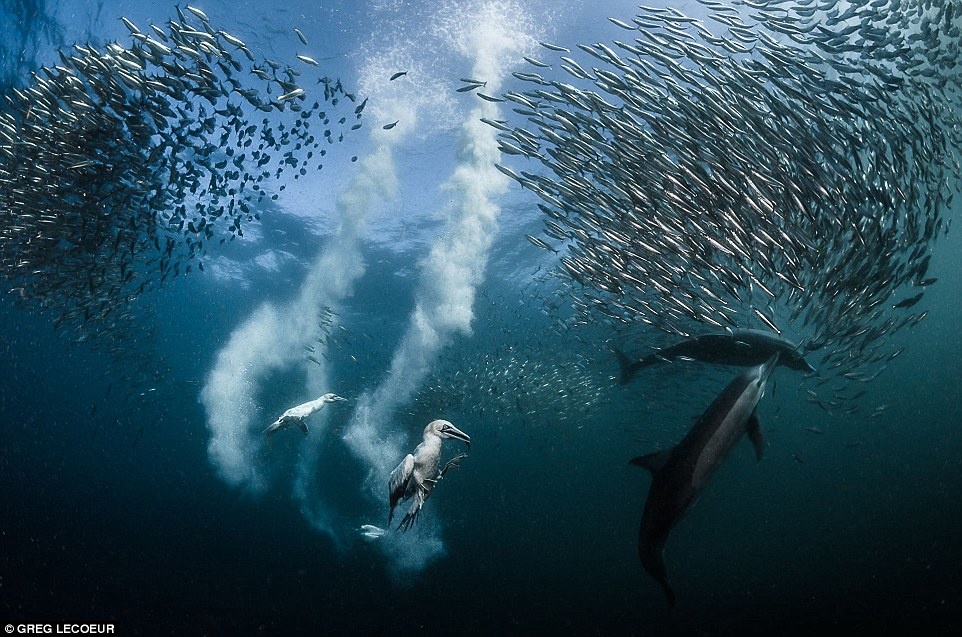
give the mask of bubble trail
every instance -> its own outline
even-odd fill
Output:
[[[384,383],[362,396],[344,438],[353,453],[370,468],[365,487],[372,501],[385,506],[386,478],[407,450],[402,446],[408,437],[398,433],[402,430],[419,431],[427,423],[398,423],[393,418],[398,407],[409,400],[431,370],[431,363],[456,334],[470,334],[476,290],[482,281],[489,252],[495,236],[500,208],[495,199],[506,190],[510,181],[494,166],[499,158],[497,131],[480,120],[498,118],[499,104],[480,99],[461,126],[456,169],[443,187],[450,192],[455,206],[422,264],[416,306],[408,321],[407,329],[394,355]],[[456,16],[442,16],[438,23],[454,22],[451,45],[473,59],[472,76],[486,79],[489,90],[497,90],[514,58],[521,59],[524,47],[534,42],[523,30],[531,22],[518,5],[500,2],[481,3]],[[399,571],[420,570],[444,553],[438,520],[424,524],[423,516],[416,533],[398,534],[397,540],[378,544]]]

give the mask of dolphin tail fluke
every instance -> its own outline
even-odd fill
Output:
[[[666,581],[660,582],[666,594],[667,600],[670,608],[674,608],[676,604],[676,598],[675,594],[670,586]]]
[[[676,597],[674,592],[668,582],[667,569],[665,565],[663,556],[664,544],[640,546],[641,560],[642,564],[648,574],[661,585],[666,595],[669,607],[673,608],[676,603]]]

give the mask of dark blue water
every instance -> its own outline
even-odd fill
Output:
[[[206,458],[205,417],[192,382],[202,376],[222,333],[217,328],[246,305],[241,294],[210,303],[204,280],[186,281],[156,298],[163,325],[156,348],[175,364],[152,402],[146,400],[129,421],[117,421],[126,411],[100,398],[118,373],[100,353],[65,343],[44,320],[3,305],[2,462],[3,490],[2,619],[9,622],[113,622],[123,634],[326,632],[364,634],[532,632],[666,634],[808,633],[833,628],[904,635],[909,629],[947,630],[957,622],[962,592],[960,527],[959,344],[952,305],[960,288],[948,238],[937,252],[942,283],[931,290],[931,318],[906,335],[906,353],[868,388],[865,400],[892,405],[880,417],[831,417],[796,395],[792,376],[782,370],[759,412],[770,447],[757,465],[746,442],[736,452],[668,543],[667,562],[681,602],[669,613],[658,588],[641,570],[634,551],[637,526],[649,478],[626,461],[654,444],[671,444],[702,407],[680,395],[645,395],[642,401],[669,405],[672,410],[641,408],[666,420],[644,423],[617,403],[633,390],[619,388],[578,425],[482,419],[473,414],[447,414],[474,437],[471,456],[431,502],[426,514],[445,516],[446,557],[398,582],[371,545],[339,552],[301,518],[284,485],[254,499],[220,483]],[[347,480],[363,473],[342,456]],[[541,337],[518,330],[511,335],[518,341]],[[818,436],[803,429],[814,424],[826,432]]]
[[[393,419],[411,449],[428,419],[447,418],[472,435],[471,455],[438,488],[421,515],[443,521],[443,553],[421,569],[401,570],[374,544],[366,544],[352,531],[363,522],[384,526],[388,504],[372,502],[360,487],[369,469],[341,441],[353,411],[331,409],[325,426],[311,432],[325,441],[313,474],[326,508],[336,514],[334,535],[315,530],[291,493],[304,438],[288,430],[257,458],[269,479],[259,494],[225,483],[208,455],[208,415],[198,397],[216,358],[234,329],[265,300],[281,303],[295,296],[315,254],[331,239],[331,231],[311,232],[313,220],[280,212],[264,218],[262,242],[230,244],[219,253],[243,265],[244,276],[226,280],[194,272],[140,299],[135,307],[141,327],[128,351],[146,353],[147,370],[136,356],[116,358],[53,328],[54,315],[29,312],[4,297],[0,310],[0,624],[113,623],[120,635],[327,634],[608,634],[675,635],[816,634],[832,630],[864,634],[955,634],[962,619],[962,338],[957,319],[962,291],[962,244],[956,231],[936,243],[929,275],[940,278],[925,294],[926,321],[893,337],[905,350],[865,391],[856,414],[828,413],[808,401],[799,375],[781,367],[758,411],[768,445],[761,463],[743,441],[669,540],[665,558],[679,602],[673,611],[637,561],[637,528],[651,478],[627,460],[675,443],[737,370],[671,367],[621,388],[609,344],[637,345],[663,337],[643,330],[617,335],[591,324],[570,335],[551,328],[567,312],[540,252],[523,239],[538,217],[521,195],[511,192],[477,293],[471,334],[455,334],[437,355],[415,394]],[[385,218],[377,217],[361,252],[367,270],[339,311],[354,340],[331,352],[337,392],[353,401],[382,382],[418,297],[418,263],[442,222],[405,188]],[[258,428],[303,395],[302,366],[270,373],[254,398]],[[539,392],[504,371],[521,359],[551,386]],[[290,253],[275,270],[250,265],[267,248]],[[400,247],[398,220],[409,214],[414,239]],[[423,159],[400,158],[402,168]],[[435,170],[448,174],[452,159]]]

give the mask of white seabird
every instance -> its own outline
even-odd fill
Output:
[[[413,454],[408,454],[392,472],[389,481],[390,512],[388,522],[389,527],[393,518],[394,510],[399,501],[412,499],[411,505],[397,528],[407,530],[415,523],[422,507],[437,482],[447,470],[458,466],[460,461],[467,454],[460,454],[447,463],[443,469],[439,469],[442,439],[455,438],[464,441],[470,449],[470,437],[446,420],[434,420],[425,427],[422,441],[416,448]]]
[[[346,399],[333,393],[327,393],[316,399],[291,408],[285,411],[277,420],[264,430],[264,434],[269,436],[279,430],[287,428],[293,425],[299,427],[306,437],[308,430],[305,419],[309,416],[323,408],[325,404],[335,402],[346,401]]]

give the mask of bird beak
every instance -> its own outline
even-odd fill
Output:
[[[463,441],[467,446],[470,450],[471,438],[465,433],[453,425],[449,425],[449,426],[445,428],[444,432],[447,437],[457,439]]]
[[[334,395],[332,399],[332,400],[336,402],[341,401],[347,401],[347,399],[339,396],[338,395]]]

